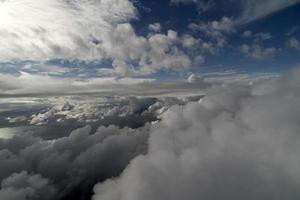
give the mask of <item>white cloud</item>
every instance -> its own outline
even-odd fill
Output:
[[[295,200],[300,197],[299,189],[300,171],[299,167],[300,162],[299,133],[300,129],[299,122],[300,114],[299,68],[291,73],[277,80],[266,83],[273,85],[274,90],[269,90],[264,93],[254,94],[255,87],[230,85],[215,86],[208,90],[207,95],[198,103],[190,103],[185,106],[175,106],[165,112],[161,121],[151,126],[149,142],[148,153],[137,157],[131,161],[119,178],[108,180],[95,186],[93,200],[151,200],[212,199],[269,199],[286,198]]]
[[[187,79],[189,83],[202,82],[203,80],[203,78],[198,76],[194,74],[190,74],[192,75],[189,75],[188,79]]]
[[[125,22],[135,17],[135,9],[132,3],[127,0],[105,0],[101,1],[97,0],[88,1],[84,0],[75,1],[59,0],[42,0],[38,1],[30,0],[9,0],[0,3],[0,33],[1,37],[0,46],[0,57],[1,61],[20,60],[36,60],[41,61],[53,59],[71,59],[94,60],[99,60],[104,56],[102,50],[97,46],[95,41],[101,42],[103,33],[111,30],[114,25],[120,23]]]
[[[0,23],[0,35],[2,39],[0,42],[0,58],[1,62],[10,61],[36,61],[43,62],[55,59],[69,60],[94,61],[102,62],[105,58],[113,61],[114,73],[123,76],[128,76],[147,75],[160,70],[184,70],[190,67],[190,57],[178,48],[183,39],[179,37],[175,31],[170,30],[165,34],[151,34],[146,37],[138,36],[129,21],[136,17],[136,10],[133,4],[127,0],[93,0],[91,1],[81,0],[73,2],[66,0],[43,0],[39,1],[27,0],[16,1],[15,0],[0,2],[0,18],[3,19]],[[160,24],[156,23],[148,26],[157,32],[161,29]]]
[[[65,95],[76,94],[95,93],[105,95],[119,96],[128,95],[148,96],[165,95],[169,95],[174,96],[185,93],[186,94],[190,94],[194,92],[201,93],[206,84],[187,84],[180,81],[171,82],[165,81],[167,82],[156,81],[155,79],[147,78],[122,78],[114,76],[112,77],[86,78],[78,79],[80,78],[75,78],[55,77],[47,75],[32,74],[23,72],[20,73],[22,74],[14,76],[15,75],[0,74],[0,91],[3,96],[17,96],[24,95],[22,96],[43,95],[59,95],[63,94]],[[185,61],[185,57],[178,54],[170,59],[162,61],[169,65],[185,62],[190,62],[189,60]]]
[[[227,17],[223,17],[218,21],[210,21],[206,23],[202,22],[198,24],[194,23],[190,24],[189,28],[194,31],[200,31],[204,33],[210,39],[212,39],[216,48],[223,48],[227,44],[226,35],[235,32],[235,25],[232,19]],[[202,44],[207,43],[210,41],[207,41]],[[214,51],[213,49],[212,52]]]
[[[162,27],[160,23],[154,23],[149,25],[149,30],[155,32],[160,32],[162,29]]]

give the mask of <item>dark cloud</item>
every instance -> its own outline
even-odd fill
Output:
[[[16,136],[11,139],[6,140],[0,139],[0,158],[1,162],[0,171],[0,180],[2,180],[2,186],[0,192],[0,196],[5,199],[14,198],[14,195],[19,195],[15,198],[26,199],[47,199],[40,195],[44,195],[49,199],[62,199],[68,196],[73,196],[76,188],[80,187],[82,191],[76,198],[81,199],[87,198],[93,185],[97,182],[116,176],[124,169],[132,158],[141,153],[146,153],[146,144],[148,136],[148,129],[149,125],[139,129],[124,128],[120,129],[114,126],[104,127],[100,127],[95,133],[91,133],[91,127],[87,126],[73,131],[68,137],[64,137],[54,140],[46,141],[36,137],[26,135]],[[51,182],[51,188],[58,193],[51,197],[45,191],[49,192],[48,186]],[[14,183],[12,179],[18,179]],[[39,180],[44,184],[38,184]],[[33,179],[29,174],[33,174]],[[39,196],[36,196],[38,192]]]

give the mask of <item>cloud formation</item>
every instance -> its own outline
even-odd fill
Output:
[[[39,1],[29,0],[23,0],[19,1],[13,0],[7,0],[0,3],[0,18],[2,19],[0,23],[0,34],[2,39],[0,43],[0,57],[1,61],[21,60],[34,60],[41,61],[53,59],[70,59],[99,60],[104,56],[102,50],[96,45],[96,41],[101,41],[103,32],[110,31],[115,24],[125,22],[135,17],[136,10],[132,3],[127,0],[106,0],[102,1],[96,0],[89,1],[85,0],[74,1],[60,0],[43,0]]]
[[[91,127],[87,126],[74,131],[68,136],[53,140],[46,141],[34,136],[20,134],[10,139],[0,139],[0,159],[1,163],[0,170],[0,182],[2,181],[0,193],[1,199],[10,200],[19,200],[23,199],[38,200],[42,199],[49,200],[68,198],[72,198],[84,199],[88,197],[90,192],[89,190],[97,181],[101,181],[118,175],[129,162],[133,158],[138,154],[146,152],[146,144],[148,137],[148,125],[142,128],[133,130],[129,128],[120,129],[115,126],[103,127],[99,127],[95,133],[91,133]],[[74,191],[77,187],[81,188],[81,192],[77,195]]]
[[[96,61],[100,62],[112,60],[112,73],[123,76],[127,76],[148,75],[160,70],[185,70],[191,66],[191,60],[181,47],[182,38],[178,36],[177,32],[169,30],[164,34],[151,34],[145,37],[137,35],[129,21],[137,17],[137,12],[132,2],[128,0],[115,0],[111,1],[107,0],[102,1],[98,0],[94,0],[90,1],[86,0],[73,1],[63,0],[43,0],[39,1],[27,0],[16,1],[16,0],[4,1],[0,3],[0,18],[3,19],[0,23],[0,35],[2,39],[0,42],[0,62],[30,61],[37,62],[45,62],[53,60],[64,60],[92,62]],[[150,25],[155,32],[161,29],[158,24]]]
[[[150,133],[148,154],[139,156],[132,160],[119,178],[108,180],[95,186],[93,200],[134,200],[143,199],[147,200],[188,199],[274,199],[280,198],[297,200],[300,196],[299,189],[300,182],[299,157],[300,106],[299,79],[300,69],[299,68],[280,78],[258,84],[252,87],[232,85],[214,86],[208,91],[206,96],[198,103],[190,103],[185,106],[175,106],[165,112],[161,121],[151,126]]]

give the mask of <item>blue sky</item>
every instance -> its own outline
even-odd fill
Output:
[[[235,71],[235,73],[281,73],[300,64],[300,0],[269,0],[265,1],[251,0],[238,1],[234,0],[225,1],[215,0],[170,0],[150,1],[146,0],[78,1],[57,1],[43,0],[38,2],[31,0],[5,0],[0,2],[0,34],[3,38],[0,42],[0,75],[5,86],[9,83],[3,77],[7,76],[18,77],[26,75],[35,75],[47,77],[85,79],[109,77],[126,78],[147,78],[163,80],[180,80],[185,79],[192,73],[204,77],[206,73]]]
[[[213,55],[206,55],[206,62],[201,66],[194,65],[192,71],[199,72],[214,70],[236,70],[248,72],[254,72],[285,71],[295,66],[300,63],[300,51],[295,48],[290,48],[287,44],[287,40],[292,37],[296,38],[300,38],[299,22],[300,16],[300,3],[271,14],[267,16],[250,22],[236,27],[236,32],[227,36],[228,45],[217,53]],[[225,8],[216,6],[205,12],[200,12],[196,5],[192,3],[188,4],[182,4],[170,5],[169,1],[165,0],[157,2],[152,2],[143,0],[140,4],[150,9],[146,9],[141,6],[140,13],[140,20],[133,22],[138,32],[142,34],[147,34],[148,23],[160,22],[165,29],[171,29],[176,30],[181,33],[191,33],[187,28],[188,24],[198,22],[217,21],[224,16],[231,17],[238,17],[239,13],[239,9],[234,8],[234,5],[229,3],[233,8]],[[273,37],[261,43],[262,47],[273,47],[279,49],[273,57],[259,60],[240,55],[238,51],[238,47],[243,44],[251,44],[254,38],[245,38],[242,36],[244,31],[250,31],[253,33],[269,33]],[[192,33],[195,37],[203,37],[204,35],[200,33]]]

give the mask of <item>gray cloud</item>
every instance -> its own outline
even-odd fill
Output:
[[[141,153],[146,153],[146,143],[148,136],[148,124],[145,127],[135,130],[128,128],[119,129],[115,126],[104,127],[100,127],[95,133],[91,133],[91,127],[87,126],[74,131],[68,136],[53,140],[48,141],[28,135],[18,135],[10,139],[0,139],[0,159],[1,163],[0,170],[0,179],[2,182],[0,193],[1,199],[28,199],[32,200],[37,199],[59,199],[74,195],[74,191],[77,187],[81,187],[82,193],[78,194],[76,198],[84,199],[88,196],[89,190],[96,181],[101,181],[119,174],[132,158]]]
[[[49,182],[49,180],[44,178],[39,175],[30,175],[25,171],[21,171],[23,172],[13,174],[9,177],[3,180],[1,186],[0,194],[0,198],[4,200],[27,200],[25,199],[36,200],[41,199],[50,200],[54,198],[56,194],[56,190],[53,185]]]
[[[300,196],[299,189],[299,156],[300,151],[299,144],[300,119],[299,100],[300,96],[299,89],[299,77],[300,69],[299,68],[280,78],[249,87],[233,85],[213,86],[199,103],[191,103],[184,106],[174,106],[164,113],[161,121],[151,127],[148,151],[146,155],[139,156],[132,160],[119,178],[108,180],[95,186],[93,200],[102,200],[173,199],[276,199],[280,198],[297,200]],[[264,84],[266,90],[260,90]]]

